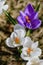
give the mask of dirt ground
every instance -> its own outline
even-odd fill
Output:
[[[22,65],[25,65],[25,62],[15,62],[15,58],[13,57],[13,53],[15,50],[14,49],[10,49],[10,48],[6,47],[6,45],[5,45],[5,40],[7,39],[7,37],[9,37],[13,30],[14,25],[13,24],[9,23],[8,19],[6,17],[5,14],[3,13],[3,15],[0,16],[0,65],[21,65],[21,63],[22,63]],[[8,11],[11,14],[12,17],[16,19],[19,14],[19,12],[20,10],[24,10],[25,7],[27,4],[31,3],[33,6],[36,6],[36,0],[8,0],[6,2],[9,5],[9,8]],[[40,56],[41,59],[43,59],[43,0],[37,0],[39,4],[40,2],[39,17],[42,20],[42,25],[40,26],[40,28],[37,29],[38,29],[33,31],[30,35],[31,39],[35,41],[39,41],[39,47],[42,49],[42,55]],[[12,59],[13,59],[13,62]],[[4,63],[6,63],[4,64]],[[7,64],[6,64],[7,63]]]

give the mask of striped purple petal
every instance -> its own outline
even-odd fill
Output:
[[[29,15],[29,16],[34,13],[34,9],[30,3],[29,6],[28,4],[24,11],[24,13]]]
[[[29,17],[31,21],[35,19],[38,19],[38,12],[35,12],[30,16]]]
[[[23,26],[25,26],[24,23],[24,22],[21,17],[22,16],[18,16],[17,19],[19,24]]]
[[[32,23],[26,23],[26,27],[30,29],[32,29],[31,24]]]
[[[39,26],[40,28],[41,22],[39,19],[36,19],[31,22],[32,29],[37,29]]]
[[[25,12],[20,11],[20,15],[23,21],[25,22],[26,20],[25,21],[26,14],[23,13]]]

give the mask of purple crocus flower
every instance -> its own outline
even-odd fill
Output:
[[[35,12],[34,9],[31,4],[28,4],[24,11],[25,12],[20,11],[20,15],[17,17],[18,23],[19,21],[19,24],[23,26],[33,30],[33,29],[37,29],[41,24],[41,22],[38,18],[38,12]]]

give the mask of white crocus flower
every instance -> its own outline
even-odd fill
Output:
[[[11,38],[7,38],[6,43],[7,46],[10,47],[15,48],[13,47],[21,46],[26,33],[25,28],[24,29],[21,25],[17,24],[14,26],[14,33],[13,31],[10,37]]]
[[[41,60],[38,58],[32,58],[29,62],[28,61],[26,65],[43,65],[43,60]]]
[[[0,0],[0,16],[3,12],[3,10],[7,10],[8,9],[8,5],[4,5],[6,0]]]
[[[38,42],[35,42],[35,43],[29,38],[31,37],[26,37],[24,41],[21,43],[23,43],[23,47],[21,55],[21,58],[25,60],[29,60],[33,57],[37,57],[41,55],[41,50],[42,49],[38,48]]]

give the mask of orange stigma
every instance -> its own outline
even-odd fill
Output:
[[[14,40],[17,44],[20,43],[20,40],[17,36]]]
[[[27,22],[29,23],[30,21],[29,17],[27,16],[25,17]]]
[[[34,51],[32,49],[28,48],[27,52],[29,55],[31,51]]]

